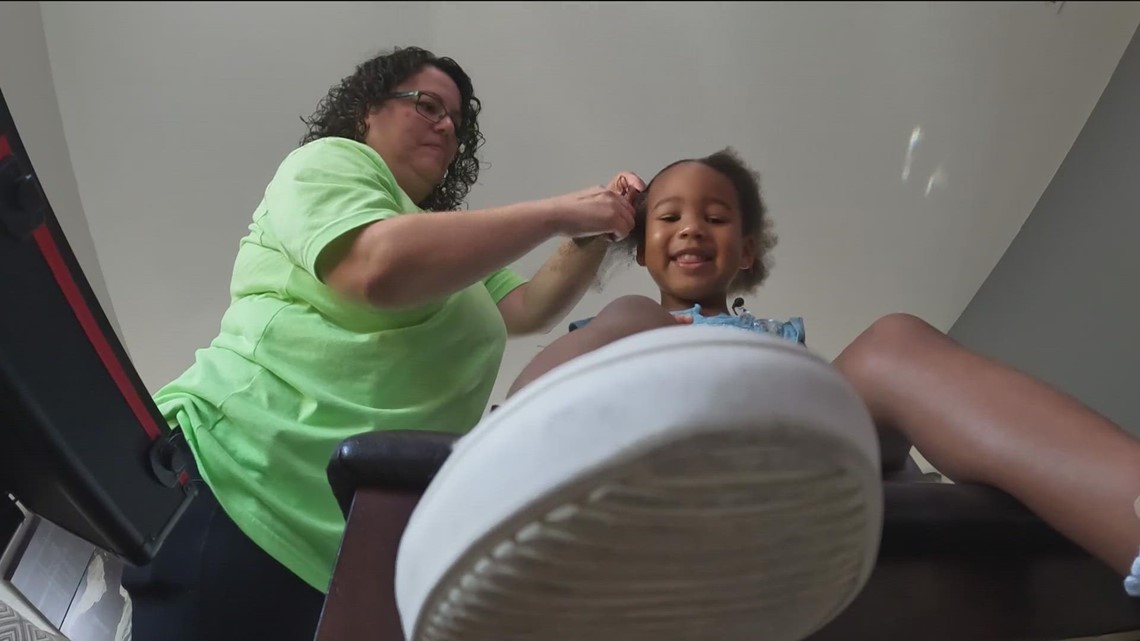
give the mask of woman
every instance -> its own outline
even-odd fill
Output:
[[[404,48],[367,60],[325,96],[310,119],[302,146],[288,155],[267,187],[237,254],[231,286],[232,299],[217,336],[184,374],[154,394],[156,402],[171,424],[184,433],[202,481],[202,492],[149,567],[129,570],[124,581],[134,600],[134,639],[312,639],[345,523],[324,477],[328,457],[341,440],[367,430],[432,428],[466,431],[478,421],[488,400],[508,335],[544,331],[560,321],[586,291],[605,253],[605,242],[567,242],[528,283],[505,267],[551,237],[625,236],[633,227],[632,195],[619,194],[616,185],[645,188],[636,174],[622,173],[612,183],[561,196],[478,211],[458,211],[478,175],[479,103],[467,74],[452,60],[418,48]]]

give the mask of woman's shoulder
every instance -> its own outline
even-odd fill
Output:
[[[347,138],[325,137],[304,144],[290,152],[280,164],[275,173],[271,184],[288,184],[301,183],[334,186],[352,185],[382,190],[397,198],[398,189],[396,180],[389,167],[378,153],[367,145]]]
[[[335,136],[327,136],[311,140],[290,152],[284,157],[286,162],[297,159],[308,161],[315,159],[324,159],[329,156],[358,161],[366,161],[384,164],[384,159],[371,147],[350,138],[343,138]]]
[[[386,162],[375,150],[363,143],[346,138],[329,136],[310,141],[291,151],[282,162],[282,167],[302,167],[309,166],[332,167],[353,167],[377,169],[390,173]]]

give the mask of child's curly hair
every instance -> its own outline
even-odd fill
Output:
[[[729,293],[748,293],[761,285],[770,273],[771,265],[771,251],[777,243],[777,238],[761,194],[759,175],[748,166],[730,146],[711,155],[701,158],[680,160],[670,164],[658,172],[638,198],[635,204],[636,213],[635,226],[630,235],[611,250],[611,254],[630,260],[635,256],[637,248],[644,242],[647,196],[654,182],[669,169],[682,163],[693,162],[700,163],[722,174],[733,184],[739,199],[743,236],[754,238],[756,252],[753,263],[733,280]]]

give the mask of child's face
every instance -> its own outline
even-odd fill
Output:
[[[715,170],[697,162],[687,162],[670,168],[654,180],[647,196],[644,242],[637,252],[638,263],[646,267],[661,291],[663,304],[723,306],[730,284],[741,269],[751,265],[754,257],[754,241],[744,238],[738,194],[730,180]]]

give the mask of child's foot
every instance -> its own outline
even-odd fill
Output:
[[[877,556],[882,507],[878,444],[868,412],[852,387],[828,364],[788,341],[728,328],[683,327],[657,330],[627,338],[548,372],[503,405],[461,441],[421,501],[405,532],[397,565],[397,599],[408,641],[572,641],[797,640],[822,627],[849,604],[866,582]]]

